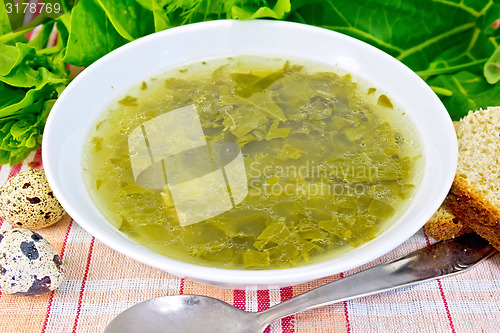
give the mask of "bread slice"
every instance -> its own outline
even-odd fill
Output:
[[[439,241],[445,240],[457,237],[467,233],[474,232],[471,228],[467,226],[459,219],[452,213],[444,202],[440,207],[426,224],[424,227],[425,233],[429,236]]]
[[[459,218],[452,213],[444,201],[439,208],[425,225],[424,230],[427,235],[439,241],[445,240],[457,237],[467,233],[473,232],[473,230],[462,223]],[[458,133],[458,129],[460,125],[460,121],[452,121],[456,132]]]
[[[436,229],[440,226],[450,225],[443,221],[457,220],[456,226],[462,225],[471,229],[486,239],[496,248],[500,250],[500,107],[491,107],[486,110],[471,112],[461,120],[456,127],[459,153],[457,171],[452,187],[439,214],[429,221],[430,225],[426,226],[426,231]],[[449,233],[442,232],[443,235],[454,235],[464,230],[455,230]],[[436,236],[440,237],[440,233],[436,232]]]

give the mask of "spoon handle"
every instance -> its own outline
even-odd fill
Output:
[[[376,266],[309,291],[256,314],[264,329],[271,322],[282,317],[305,310],[330,304],[387,291],[462,272],[469,269],[497,251],[490,244],[476,234],[467,234],[451,240],[436,243],[391,261]]]

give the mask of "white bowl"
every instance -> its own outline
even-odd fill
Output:
[[[257,285],[262,286],[277,286],[292,285],[345,271],[373,260],[399,245],[419,230],[438,208],[449,190],[455,173],[457,160],[457,143],[454,129],[447,111],[432,90],[410,69],[384,52],[353,38],[328,30],[300,24],[275,21],[242,21],[223,20],[188,25],[153,34],[130,43],[101,58],[76,77],[61,95],[52,109],[46,125],[43,140],[43,161],[49,183],[62,205],[77,223],[102,242],[131,258],[182,277],[188,277],[213,284],[231,286]],[[233,56],[239,54],[266,55],[307,59],[337,66],[369,82],[390,95],[411,119],[420,136],[425,160],[422,181],[409,207],[391,227],[373,240],[341,256],[323,262],[301,267],[277,270],[229,270],[199,266],[178,261],[158,254],[131,241],[104,218],[91,199],[84,184],[81,169],[82,150],[90,128],[104,108],[134,85],[169,68],[200,59],[221,56]]]

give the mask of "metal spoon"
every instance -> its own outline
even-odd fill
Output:
[[[105,329],[105,333],[149,332],[215,333],[253,333],[262,332],[272,321],[301,311],[334,303],[387,291],[462,272],[472,267],[497,251],[483,239],[475,234],[467,234],[452,240],[440,242],[411,253],[407,255],[335,281],[307,292],[260,312],[248,312],[242,311],[222,301],[210,297],[195,295],[181,295],[160,297],[139,303],[126,310],[113,319]]]

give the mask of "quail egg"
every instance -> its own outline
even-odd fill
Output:
[[[0,190],[0,215],[2,219],[10,224],[33,230],[43,228],[58,222],[65,213],[63,208],[55,197],[47,181],[44,171],[41,169],[33,169],[28,171],[22,172],[8,180]]]
[[[37,233],[27,229],[17,228],[0,231],[0,289],[3,293],[22,296],[33,295],[38,295],[49,292],[55,289],[60,285],[64,278],[63,263],[61,258],[57,252],[50,243]]]

